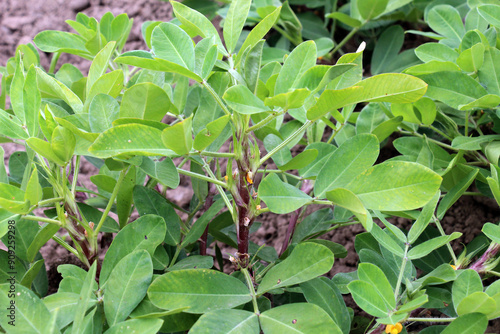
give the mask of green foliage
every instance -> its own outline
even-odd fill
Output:
[[[498,30],[500,26],[500,6],[492,1],[351,0],[339,7],[337,1],[236,0],[219,2],[201,1],[169,1],[176,18],[170,22],[146,21],[141,30],[149,50],[122,51],[134,22],[125,15],[105,14],[100,21],[81,13],[67,22],[77,33],[44,30],[33,39],[37,49],[54,54],[49,70],[43,68],[35,45],[20,45],[5,67],[1,67],[0,140],[24,145],[26,151],[12,153],[7,166],[0,164],[0,236],[8,251],[0,251],[1,305],[16,304],[16,327],[9,325],[9,309],[2,306],[0,324],[4,332],[63,333],[183,332],[196,333],[359,333],[427,321],[447,323],[423,330],[429,333],[484,333],[488,320],[500,318],[500,285],[489,277],[498,276],[500,229],[496,221],[483,225],[482,234],[455,253],[460,232],[445,233],[441,221],[462,196],[488,196],[500,203],[499,159],[500,155],[500,80]],[[40,248],[52,238],[84,263],[85,270],[71,264],[57,267],[63,278],[57,293],[47,296],[47,277]],[[365,229],[353,242],[360,261],[355,271],[327,277],[336,259],[348,255],[346,247],[319,236],[357,224]],[[264,214],[290,214],[280,250],[250,240]],[[86,76],[71,64],[56,66],[62,52],[90,60],[90,68]],[[90,178],[94,188],[80,187],[79,174],[83,158],[100,170]],[[401,52],[409,33],[436,40]],[[344,303],[342,294],[350,294],[356,304],[374,319],[360,318]],[[117,233],[104,255],[97,238],[111,232]],[[422,319],[416,315],[421,307],[446,316]],[[391,136],[395,152],[389,159],[380,154]],[[175,188],[193,190],[186,202],[179,201]],[[221,16],[223,42],[210,18]],[[371,77],[363,67],[363,59],[370,61]],[[365,40],[354,53],[347,52],[361,39]],[[395,217],[408,219],[404,230]],[[235,270],[227,275],[229,262]]]

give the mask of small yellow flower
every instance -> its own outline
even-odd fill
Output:
[[[227,182],[228,180],[228,176],[226,176],[228,175],[224,176],[225,181]]]
[[[261,205],[257,205],[256,208],[257,210],[261,210]]]
[[[449,265],[455,270],[457,270],[457,267],[454,265]]]
[[[317,58],[319,61],[323,60],[323,57],[321,56]]]
[[[251,172],[247,172],[246,177],[246,179],[249,184],[253,184],[253,179],[252,181],[253,173]]]
[[[390,334],[399,334],[402,330],[403,327],[401,323],[400,324],[399,322],[394,325],[387,325],[385,331],[385,333]]]

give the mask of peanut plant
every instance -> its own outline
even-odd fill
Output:
[[[184,4],[170,1],[176,18],[169,22],[147,21],[141,28],[148,49],[122,52],[134,21],[126,15],[105,14],[99,21],[81,13],[67,22],[77,33],[44,30],[34,38],[34,44],[21,45],[2,70],[0,105],[0,140],[25,146],[9,158],[9,171],[0,163],[0,237],[7,250],[1,250],[0,325],[3,332],[72,333],[289,333],[406,333],[406,326],[416,322],[445,324],[424,329],[429,333],[484,333],[489,319],[500,317],[500,284],[481,280],[497,274],[500,227],[491,223],[484,225],[484,234],[458,256],[450,243],[462,233],[445,234],[441,222],[448,209],[462,196],[483,194],[499,201],[497,135],[483,135],[481,125],[498,120],[497,37],[500,6],[473,1],[464,28],[459,12],[447,5],[433,6],[426,15],[440,42],[424,44],[414,51],[422,64],[407,63],[403,73],[383,73],[363,78],[364,42],[356,52],[342,54],[333,65],[317,64],[321,42],[299,39],[283,17],[293,19],[291,5],[275,2],[256,11],[252,0],[233,0],[224,14],[222,36],[207,17]],[[79,259],[85,269],[67,264],[57,267],[63,278],[56,293],[47,296],[47,278],[40,248],[52,239]],[[346,248],[325,238],[326,233],[359,224],[366,230],[356,236],[355,245],[360,261],[356,271],[326,278],[336,259],[347,256]],[[284,242],[277,248],[253,242],[251,236],[262,224],[258,221],[263,213],[290,216]],[[351,1],[365,24],[411,1],[357,1]],[[189,178],[194,194],[187,209],[168,199],[180,184],[180,174]],[[277,55],[264,38],[275,27],[295,46]],[[92,62],[86,76],[72,64],[57,64],[62,53],[77,55]],[[90,179],[95,189],[86,189],[78,179],[83,159],[100,169]],[[379,162],[379,152],[393,133],[401,135],[393,144],[401,155]],[[343,294],[348,294],[372,319],[360,317],[344,303]],[[38,49],[53,54],[49,70],[41,67]],[[389,222],[395,216],[413,221],[406,231]],[[425,309],[435,310],[446,316],[422,317]],[[99,240],[115,236],[105,253]],[[242,28],[252,18],[256,24],[249,31]],[[475,179],[479,192],[466,192]],[[349,22],[343,13],[327,16]],[[329,59],[343,46],[339,43]]]

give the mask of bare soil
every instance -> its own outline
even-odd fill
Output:
[[[0,0],[0,65],[5,65],[8,59],[13,56],[17,45],[31,42],[36,34],[44,30],[57,30],[70,31],[70,27],[64,21],[68,19],[74,19],[77,13],[81,12],[99,19],[105,13],[110,11],[115,15],[126,13],[135,21],[125,50],[143,49],[147,48],[141,37],[141,26],[145,21],[156,20],[168,21],[172,16],[171,6],[167,2],[151,0],[47,0],[43,1],[29,0]],[[500,211],[495,201],[486,198],[464,197],[450,209],[443,222],[446,233],[457,231],[464,233],[456,244],[470,242],[479,232],[485,222],[498,222],[500,218]],[[290,215],[263,214],[259,220],[264,224],[253,236],[252,241],[273,246],[279,251],[289,222]],[[348,272],[355,270],[358,259],[354,249],[354,239],[357,234],[363,232],[361,225],[336,230],[328,235],[329,240],[342,244],[348,249],[347,258],[337,260],[331,273]],[[41,249],[45,259],[51,288],[49,292],[55,292],[58,286],[60,277],[56,270],[57,265],[64,263],[80,264],[78,260],[73,257],[64,249],[52,241]],[[180,185],[177,189],[168,191],[168,197],[180,206],[187,208],[193,193],[187,179],[182,176]],[[65,54],[60,57],[59,65],[70,61],[85,73],[91,65],[89,61]],[[98,171],[89,163],[84,163],[81,172],[83,185],[92,188],[92,183],[87,179]],[[10,154],[18,150],[22,150],[22,146],[13,144],[0,144],[6,152],[5,159],[7,165]],[[41,65],[48,70],[50,55],[41,52]],[[496,320],[487,331],[491,333],[500,333],[500,321]],[[406,220],[400,219],[396,222],[403,227],[409,225]],[[391,152],[390,145],[384,152]],[[350,307],[356,307],[350,302]]]

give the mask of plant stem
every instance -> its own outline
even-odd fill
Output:
[[[51,238],[55,241],[60,245],[73,254],[77,257],[80,258],[78,252],[61,238],[58,236],[55,235]]]
[[[407,261],[408,261],[407,255],[410,245],[409,243],[406,243],[405,252],[403,258],[402,263],[395,290],[394,295],[396,301],[398,298],[399,292],[401,285],[403,276]]]
[[[172,258],[172,259],[168,267],[168,268],[172,267],[175,263],[180,253],[181,249],[180,245],[181,244],[177,245],[177,247],[173,257]]]
[[[39,202],[35,205],[30,208],[30,211],[34,210],[36,208],[42,207],[45,205],[54,203],[63,201],[65,199],[62,197],[56,197],[58,198],[53,198],[45,200]]]
[[[247,284],[248,287],[250,291],[250,293],[252,297],[252,301],[254,309],[254,313],[258,315],[260,315],[260,313],[257,302],[257,297],[253,283],[252,279],[249,273],[247,268],[241,268],[241,272],[244,274]]]
[[[204,175],[181,169],[182,168],[176,168],[180,175],[181,174],[192,177],[196,178],[213,183],[220,187],[227,188],[227,184],[223,182],[218,180],[214,177],[215,178],[208,177]]]
[[[485,268],[484,265],[491,259],[495,257],[500,250],[500,244],[498,244],[494,242],[492,242],[488,248],[476,262],[472,264],[469,268],[470,269],[477,271],[478,273],[483,272],[484,272]]]
[[[465,123],[464,136],[466,137],[468,136],[469,120],[470,111],[468,110],[466,110],[465,117]]]
[[[210,85],[204,80],[203,82],[202,80],[202,84],[209,92],[214,98],[226,115],[231,115],[231,113],[228,109],[227,107]]]
[[[234,158],[234,153],[222,152],[216,152],[204,151],[200,151],[199,154],[200,155],[212,157],[232,158]]]
[[[433,219],[439,231],[442,236],[446,236],[446,234],[443,229],[441,224],[438,218],[437,218],[434,214]],[[452,247],[451,246],[450,242],[449,241],[446,245],[454,262],[455,266],[458,262],[457,259]]]
[[[443,147],[444,148],[455,151],[459,151],[459,149],[452,147],[452,146],[433,139],[428,137],[427,136],[427,140],[436,144]],[[413,132],[401,130],[400,133],[403,134],[424,138],[424,136],[423,135],[418,133],[419,132]]]
[[[357,33],[357,31],[362,27],[357,27],[350,31],[349,34],[338,44],[337,45],[328,55],[330,58],[341,48],[351,39],[353,35]]]
[[[36,216],[31,216],[27,215],[22,217],[24,218],[22,219],[27,220],[40,222],[44,222],[54,224],[60,226],[62,226],[61,222],[57,220]]]
[[[411,317],[407,319],[407,321],[420,322],[451,322],[458,318],[415,318],[417,317],[413,318]]]
[[[60,52],[57,52],[53,54],[50,65],[48,73],[51,74],[53,74],[55,71],[56,66],[60,56]]]
[[[227,207],[229,212],[230,211],[232,218],[234,214],[232,205],[230,201],[225,192],[220,185],[214,182],[213,182],[216,186],[216,188],[223,199]],[[210,179],[212,180],[216,180],[216,178],[206,161],[204,161],[204,165],[203,167],[211,177]],[[227,188],[227,184],[223,183],[224,187]]]
[[[76,189],[78,177],[80,165],[81,157],[82,156],[78,155],[76,157],[75,165],[74,163],[74,168],[72,184],[71,192],[73,195],[74,198],[75,196]]]
[[[256,124],[248,128],[246,131],[248,133],[252,131],[254,131],[264,126],[275,118],[287,112],[284,110],[279,112],[274,112],[274,113],[269,115],[265,118]]]
[[[261,165],[268,159],[277,152],[283,148],[287,145],[299,135],[313,124],[315,123],[311,121],[306,121],[302,126],[293,133],[286,139],[272,150],[260,160],[259,165],[260,166]]]
[[[96,228],[93,233],[93,236],[97,236],[104,222],[107,217],[116,198],[118,194],[119,189],[126,175],[129,168],[128,168],[121,170],[119,177],[106,207]]]
[[[298,180],[302,180],[303,179],[299,176],[288,173],[286,171],[278,170],[271,170],[263,169],[259,169],[255,172],[258,173],[269,173],[284,174],[288,177],[290,177]]]

